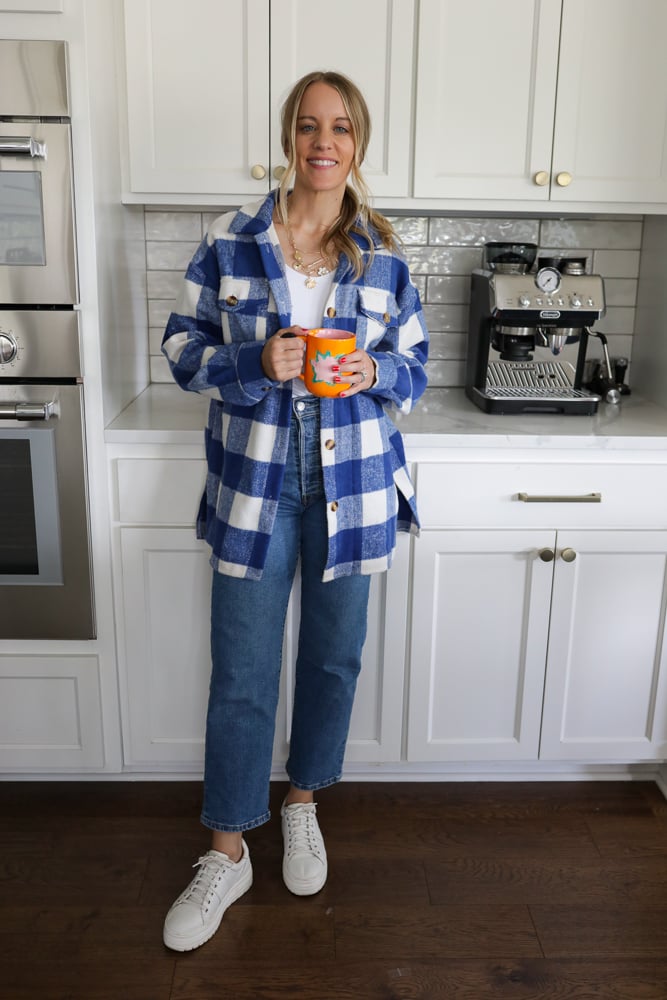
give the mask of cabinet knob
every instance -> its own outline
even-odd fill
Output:
[[[546,186],[549,181],[549,171],[538,171],[534,176],[534,183],[538,186]]]
[[[557,174],[556,179],[557,184],[562,187],[567,187],[572,181],[572,175],[568,172],[564,171]]]
[[[254,164],[251,169],[251,175],[253,179],[260,180],[264,179],[267,173],[266,168],[260,164]]]
[[[561,555],[562,560],[568,563],[574,562],[577,556],[576,551],[571,548],[566,548],[562,550]]]
[[[539,557],[543,562],[547,563],[553,561],[555,554],[553,549],[545,548],[539,551]]]
[[[280,165],[275,167],[273,171],[273,175],[274,179],[280,181],[287,169],[284,165]]]

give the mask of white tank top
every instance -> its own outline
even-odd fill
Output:
[[[319,328],[322,324],[326,304],[333,284],[334,276],[333,271],[323,276],[315,278],[316,284],[314,288],[306,288],[304,274],[288,266],[286,270],[292,308],[291,313],[292,324],[300,326],[305,329]],[[292,380],[292,390],[294,396],[312,395],[305,386],[302,380],[297,378]]]

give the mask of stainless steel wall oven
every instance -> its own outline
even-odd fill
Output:
[[[95,634],[89,528],[82,371],[80,357],[77,271],[66,53],[65,42],[1,41],[0,46],[0,608],[0,638],[93,638]]]

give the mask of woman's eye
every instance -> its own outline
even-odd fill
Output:
[[[299,128],[301,133],[306,133],[310,132],[314,130],[314,126],[312,125],[303,125]]]
[[[348,134],[349,130],[347,127],[340,125],[335,128],[335,132],[344,134]]]

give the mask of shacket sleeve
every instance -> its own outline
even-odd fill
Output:
[[[428,335],[418,292],[409,277],[407,265],[399,267],[404,279],[397,291],[398,324],[389,328],[384,338],[368,352],[376,366],[376,381],[368,392],[382,399],[385,405],[396,407],[401,413],[409,413],[426,388],[427,377],[425,368],[428,356]]]
[[[162,352],[166,356],[173,376],[178,385],[185,390],[196,392],[239,405],[254,405],[266,396],[267,392],[279,384],[266,376],[260,362],[265,340],[224,344],[223,340],[220,308],[218,302],[221,274],[214,242],[205,237],[189,264],[178,299],[168,320],[162,343]]]

